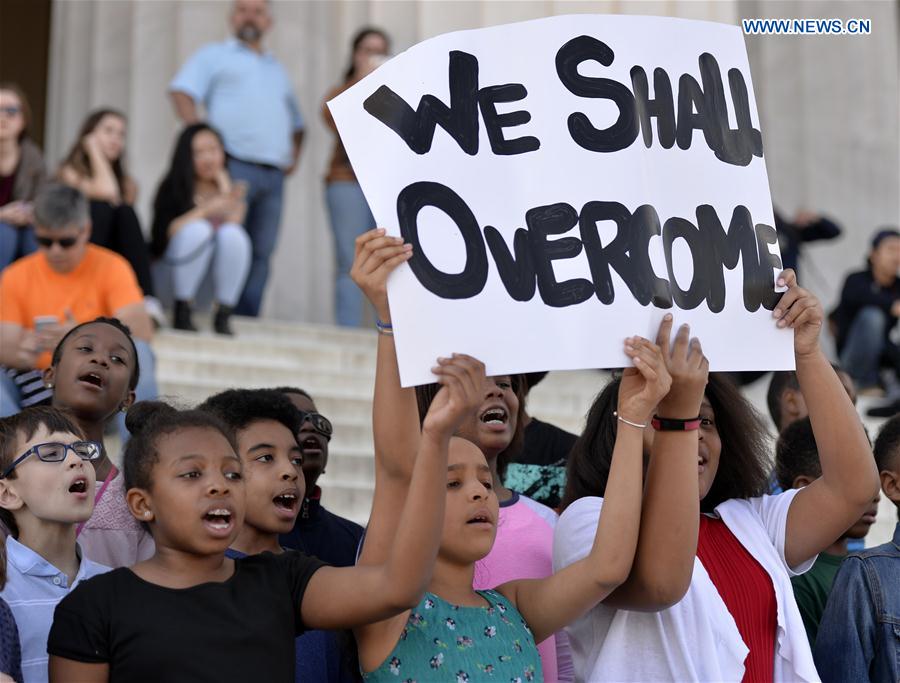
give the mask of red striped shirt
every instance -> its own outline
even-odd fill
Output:
[[[749,653],[744,663],[745,671],[742,683],[767,683],[773,679],[774,669],[775,637],[777,626],[777,605],[772,580],[766,571],[752,555],[744,548],[722,520],[702,515],[699,533],[697,555],[730,613],[744,642],[749,649]]]

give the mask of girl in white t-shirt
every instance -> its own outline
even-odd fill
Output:
[[[858,519],[878,489],[878,477],[862,424],[842,385],[818,344],[824,314],[818,299],[798,286],[793,271],[787,270],[778,279],[788,289],[772,312],[778,327],[793,329],[797,375],[819,446],[823,476],[805,488],[774,496],[764,495],[770,462],[762,421],[728,378],[711,374],[705,389],[696,371],[671,365],[673,387],[657,409],[664,431],[645,430],[645,446],[649,453],[639,543],[631,575],[624,585],[569,628],[577,681],[810,681],[818,679],[789,578],[810,568],[816,554],[827,547]],[[567,490],[554,542],[554,568],[563,568],[588,553],[608,475],[609,443],[618,426],[611,413],[619,386],[615,380],[598,397],[588,416],[586,429],[572,453]],[[657,344],[668,347],[671,323],[661,329]],[[681,327],[674,348],[688,344],[689,331]]]

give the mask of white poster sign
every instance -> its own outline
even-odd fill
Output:
[[[793,368],[792,332],[775,328],[771,313],[778,298],[774,280],[781,267],[759,122],[742,34],[738,26],[656,17],[573,15],[442,35],[410,48],[328,103],[354,169],[379,226],[412,242],[414,256],[389,279],[389,297],[403,385],[431,382],[435,358],[464,351],[485,361],[489,374],[627,365],[622,339],[637,333],[652,338],[666,310],[701,339],[713,371]]]

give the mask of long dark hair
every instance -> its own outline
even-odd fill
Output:
[[[83,138],[95,130],[103,118],[107,116],[114,116],[127,123],[127,117],[120,111],[109,108],[101,108],[90,113],[85,119],[82,124],[75,142],[62,163],[62,167],[69,166],[82,176],[93,177],[93,172],[89,156],[84,147]],[[116,179],[120,194],[124,194],[127,175],[125,164],[125,148],[118,158],[110,162],[114,174]]]
[[[355,68],[355,64],[354,59],[355,53],[362,41],[370,35],[376,35],[381,37],[385,42],[389,50],[391,42],[389,37],[383,30],[373,27],[363,27],[355,36],[353,40],[348,68],[345,73],[344,80],[348,82],[353,75]]]
[[[712,407],[722,445],[718,468],[711,488],[701,502],[701,511],[711,511],[722,502],[734,498],[748,498],[762,495],[768,489],[768,475],[771,465],[768,449],[767,434],[763,418],[743,396],[729,376],[711,372],[705,394]],[[566,491],[561,505],[563,509],[578,499],[588,496],[604,496],[617,430],[617,421],[613,413],[617,405],[620,380],[617,376],[601,391],[588,412],[585,429],[574,445],[569,460]]]
[[[192,142],[197,133],[208,131],[215,135],[224,149],[222,138],[218,131],[209,125],[201,122],[189,125],[183,129],[176,141],[170,165],[158,188],[154,202],[154,211],[151,235],[151,251],[154,256],[161,257],[165,251],[168,244],[168,229],[173,220],[194,207],[195,179]]]
[[[497,471],[501,478],[504,476],[507,466],[520,454],[524,443],[525,385],[524,375],[509,375],[513,390],[518,400],[517,422],[513,436],[507,448],[497,456]],[[419,414],[420,424],[424,423],[425,418],[432,402],[440,389],[440,384],[434,383],[416,386],[416,395]]]

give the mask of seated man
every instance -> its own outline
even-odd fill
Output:
[[[0,276],[0,367],[0,417],[11,415],[28,406],[49,402],[52,392],[42,381],[42,371],[49,366],[51,352],[71,326],[102,316],[118,318],[131,329],[141,365],[141,377],[136,389],[137,400],[156,397],[154,358],[149,346],[153,328],[143,303],[143,295],[132,269],[124,258],[108,250],[89,243],[91,227],[87,200],[77,189],[54,183],[46,186],[35,201],[35,233],[39,251],[10,264]]]
[[[874,235],[866,269],[849,275],[845,280],[839,304],[831,317],[837,329],[837,348],[842,365],[854,379],[861,395],[883,395],[879,377],[879,369],[883,364],[900,374],[900,349],[889,337],[900,316],[900,279],[897,274],[900,267],[900,230],[884,229]]]

